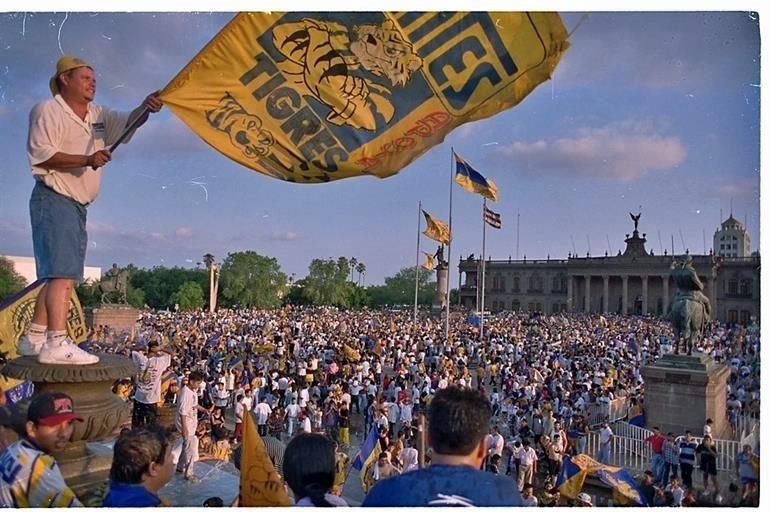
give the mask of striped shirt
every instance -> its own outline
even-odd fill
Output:
[[[0,455],[0,507],[7,508],[47,508],[51,507],[60,508],[83,506],[74,493],[67,485],[53,457],[41,451],[23,438],[9,446]]]
[[[697,447],[697,442],[693,440],[689,442],[684,439],[679,442],[679,446],[680,450],[679,457],[680,464],[684,464],[692,466],[696,465],[695,464],[695,451]]]
[[[675,465],[679,464],[679,448],[677,444],[673,441],[667,441],[663,444],[663,452],[664,462]]]

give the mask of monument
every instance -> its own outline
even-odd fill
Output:
[[[106,326],[118,332],[130,332],[134,329],[139,318],[140,311],[127,303],[128,281],[128,270],[119,268],[114,263],[112,268],[105,274],[99,284],[101,292],[101,307],[91,309],[85,313],[91,327],[98,326]]]
[[[437,275],[437,298],[440,305],[441,311],[445,311],[447,300],[448,278],[448,263],[444,258],[444,245],[440,244],[434,256],[437,262],[435,268]]]
[[[641,372],[645,382],[645,397],[647,424],[660,427],[663,432],[671,431],[681,433],[690,429],[696,436],[701,434],[706,419],[711,418],[714,422],[712,430],[716,438],[722,437],[727,431],[726,408],[726,388],[730,370],[724,365],[716,364],[708,354],[700,353],[692,354],[692,349],[701,338],[703,330],[710,318],[710,302],[702,292],[704,287],[692,265],[692,259],[688,256],[684,261],[672,263],[672,276],[677,286],[669,311],[669,317],[675,332],[675,353],[665,355],[654,364],[642,367]],[[680,343],[686,347],[687,355],[679,355]]]
[[[34,383],[35,395],[56,390],[72,396],[76,412],[84,417],[85,422],[74,422],[75,429],[69,447],[55,457],[67,483],[81,499],[88,501],[88,497],[98,493],[108,479],[112,458],[112,450],[94,441],[114,440],[122,427],[130,424],[130,404],[120,399],[111,389],[115,380],[132,376],[136,373],[136,367],[132,360],[126,357],[109,354],[99,354],[100,362],[90,365],[48,365],[39,363],[36,356],[20,357],[7,362],[1,371],[4,376],[22,381],[28,380]],[[31,397],[14,405],[11,413],[14,430],[22,434]]]

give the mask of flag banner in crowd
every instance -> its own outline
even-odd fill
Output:
[[[0,302],[0,352],[8,360],[18,357],[17,347],[18,341],[25,332],[32,319],[36,300],[45,282],[44,280],[37,280],[18,293]],[[70,299],[66,327],[68,336],[75,342],[82,342],[86,340],[88,330],[79,300],[73,286]],[[19,385],[23,382],[15,379],[9,379],[3,376],[0,380],[0,387],[9,389]]]
[[[361,359],[361,355],[358,351],[346,344],[343,344],[343,351],[345,358],[353,362],[357,362]]]
[[[462,188],[470,192],[479,194],[493,201],[497,201],[497,188],[494,182],[486,178],[480,173],[474,169],[463,159],[456,153],[454,153],[456,168],[455,181]]]
[[[467,122],[487,118],[518,104],[541,83],[550,78],[568,45],[567,32],[558,13],[503,12],[251,12],[238,14],[193,58],[161,92],[160,98],[176,115],[207,143],[239,164],[270,177],[298,183],[319,183],[362,175],[390,177],[445,138],[455,128]]]
[[[496,213],[484,206],[484,222],[490,226],[496,229],[501,229],[502,222],[501,221],[501,217],[499,213]]]
[[[450,242],[451,235],[449,226],[445,223],[433,217],[424,210],[422,212],[425,217],[427,224],[426,228],[423,234],[428,237],[440,243],[447,244]]]
[[[616,505],[639,505],[646,506],[647,504],[640,493],[632,474],[625,468],[602,464],[587,455],[581,454],[572,457],[564,456],[562,468],[557,479],[556,486],[563,496],[573,499],[580,493],[586,477],[590,475],[597,478],[612,489],[613,495],[613,500]]]
[[[435,267],[435,256],[432,254],[423,251],[424,256],[425,254],[426,259],[422,266],[425,270],[429,271],[433,271]]]
[[[352,467],[357,470],[361,471],[363,468],[366,461],[377,445],[379,447],[379,435],[376,426],[373,426],[370,430],[367,436],[362,443],[360,448],[353,460]]]
[[[6,407],[9,408],[15,404],[27,398],[31,397],[34,391],[34,384],[30,381],[23,381],[23,382],[4,392],[6,400]]]
[[[248,412],[244,418],[243,444],[241,457],[239,506],[248,507],[292,506],[292,502],[285,489],[283,481],[276,471],[257,430],[253,412]]]

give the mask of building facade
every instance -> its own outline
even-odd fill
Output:
[[[37,280],[37,276],[35,258],[26,256],[15,256],[5,255],[4,257],[11,261],[15,271],[25,279],[27,286]],[[84,266],[84,281],[100,281],[102,274],[102,267]]]
[[[681,261],[686,255],[656,255],[646,250],[646,235],[635,229],[632,235],[625,238],[626,251],[615,256],[581,257],[570,255],[567,259],[553,260],[487,260],[485,274],[485,309],[493,312],[506,310],[537,311],[545,313],[569,312],[610,313],[662,316],[666,313],[676,288],[670,274],[674,259]],[[740,257],[719,257],[714,250],[710,255],[692,255],[692,263],[704,285],[704,293],[709,297],[712,307],[712,317],[723,322],[749,324],[753,318],[759,321],[760,313],[759,255]],[[460,302],[464,306],[475,310],[480,303],[480,260],[471,258],[460,259]],[[732,229],[736,226],[729,219],[725,223]]]

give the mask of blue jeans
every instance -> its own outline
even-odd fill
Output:
[[[664,462],[663,455],[653,453],[651,461],[652,463],[652,470],[654,477],[656,483],[660,484],[663,478]]]
[[[585,436],[582,436],[577,438],[577,454],[584,454],[586,451],[586,443],[587,441]]]
[[[610,447],[609,443],[606,444],[601,446],[599,451],[598,458],[598,462],[605,464],[609,462],[609,451]]]
[[[33,250],[36,261],[37,279],[63,278],[82,282],[87,243],[86,222],[86,206],[59,194],[38,180],[33,190],[29,204],[33,241]]]

